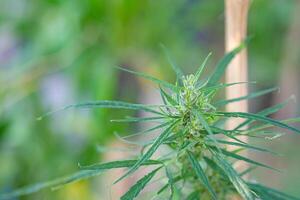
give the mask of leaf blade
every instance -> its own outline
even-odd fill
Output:
[[[223,140],[218,140],[217,139],[218,143],[222,144],[226,144],[229,145],[242,147],[255,150],[262,152],[270,153],[273,154],[278,155],[278,154],[267,149],[262,148],[247,144],[248,143],[242,143],[234,142]]]
[[[227,176],[238,192],[245,200],[252,200],[254,199],[252,193],[251,195],[251,191],[248,186],[238,174],[226,160],[218,154],[212,150],[210,151],[214,154],[214,159],[216,163],[223,171]]]
[[[196,158],[193,153],[187,150],[187,152],[186,150],[190,162],[196,174],[202,183],[206,188],[209,192],[211,194],[212,198],[216,200],[217,198],[217,196],[214,190],[210,184],[208,179],[204,171],[201,166],[198,162]]]
[[[115,161],[104,163],[99,163],[86,166],[80,166],[79,165],[80,169],[87,170],[102,170],[107,169],[122,168],[131,167],[138,161],[136,160],[124,160],[122,161]],[[163,164],[163,162],[158,160],[147,160],[141,165],[145,166],[150,165],[154,165]]]
[[[211,57],[212,53],[210,52],[206,57],[202,63],[201,65],[196,72],[195,77],[196,82],[200,77],[206,65],[209,58]]]
[[[161,169],[161,167],[159,167],[148,174],[146,175],[138,181],[121,197],[121,200],[132,200],[138,196],[138,195],[151,180],[155,175],[157,172],[157,171]]]
[[[275,120],[267,117],[265,117],[261,115],[251,113],[237,112],[216,112],[216,115],[227,117],[242,118],[251,119],[257,121],[264,122],[268,124],[269,124],[295,132],[300,134],[300,130],[294,127],[290,126],[289,125],[284,123],[280,121]]]
[[[255,161],[245,157],[232,152],[227,151],[223,149],[222,148],[222,153],[225,155],[236,159],[242,161],[252,164],[262,167],[276,171],[281,172],[281,171],[277,169],[262,163]]]
[[[27,186],[21,188],[9,193],[0,195],[0,199],[8,199],[20,196],[28,195],[39,191],[43,189],[50,188],[58,189],[59,188],[72,183],[85,179],[100,175],[102,173],[107,170],[112,169],[120,168],[129,167],[133,166],[136,160],[126,160],[122,161],[114,161],[105,163],[97,164],[91,166],[87,166],[81,167],[83,169],[70,175],[55,179],[50,181],[42,182]],[[153,160],[147,160],[149,161],[143,163],[143,165],[155,165],[162,164],[162,162],[161,161]]]
[[[159,79],[150,75],[144,73],[131,70],[120,67],[116,67],[121,70],[138,76],[144,78],[153,82],[159,85],[161,85],[170,89],[174,91],[178,91],[178,87],[166,81],[162,80]]]
[[[269,115],[277,112],[286,106],[290,100],[291,99],[295,97],[292,97],[283,102],[270,107],[263,110],[257,113],[258,114],[260,115],[267,116]],[[236,127],[234,130],[237,130],[247,125],[248,125],[254,121],[250,119],[247,120]]]
[[[247,95],[241,97],[218,101],[213,104],[214,106],[218,107],[226,105],[230,103],[238,102],[239,101],[252,99],[275,91],[279,89],[276,87],[273,88],[271,88],[264,90],[262,90],[257,92],[251,93]]]
[[[99,101],[95,101],[82,103],[74,104],[69,105],[55,111],[49,112],[38,118],[38,120],[40,120],[45,117],[61,111],[66,110],[73,108],[87,109],[88,108],[115,108],[119,109],[138,110],[143,110],[143,111],[161,115],[163,115],[163,114],[153,109],[153,108],[162,107],[165,105],[147,105],[130,103],[122,101],[101,100],[99,100]]]
[[[275,200],[300,200],[300,198],[295,197],[284,193],[274,189],[258,184],[254,183],[248,183],[249,187],[256,193],[264,200],[272,199]],[[265,197],[267,198],[264,198]]]
[[[169,135],[171,132],[173,128],[178,121],[177,119],[176,121],[171,124],[168,128],[166,128],[164,132],[158,136],[152,144],[148,151],[136,162],[134,166],[133,166],[122,176],[114,182],[114,184],[118,183],[120,181],[137,170],[140,165],[151,157],[157,149],[164,141]]]
[[[183,76],[184,75],[182,71],[176,64],[171,57],[169,52],[167,48],[162,44],[160,45],[163,50],[164,53],[166,57],[172,68],[176,74],[177,80],[181,80],[181,79]]]
[[[233,50],[224,56],[217,65],[215,70],[211,76],[208,83],[208,86],[212,86],[214,85],[220,80],[226,69],[229,64],[235,56],[237,54],[246,46],[247,42],[246,40],[245,42],[244,42]]]

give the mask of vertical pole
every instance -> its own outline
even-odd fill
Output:
[[[225,48],[227,53],[232,50],[243,42],[247,35],[247,20],[249,5],[249,0],[225,0]],[[226,82],[230,83],[235,82],[243,82],[248,80],[247,65],[247,52],[245,48],[234,58],[228,67],[226,74]],[[232,86],[231,88],[226,90],[226,98],[229,99],[238,97],[246,95],[248,91],[246,86],[248,85],[242,84],[240,85]],[[243,112],[247,112],[248,108],[248,104],[246,100],[242,101],[229,104],[226,108],[227,110],[232,112],[236,111]],[[227,124],[227,128],[230,129],[235,128],[239,124],[240,120],[232,120]]]
[[[245,39],[247,35],[247,23],[250,0],[225,0],[225,46],[226,52],[230,51],[241,44]],[[247,52],[244,48],[232,61],[228,67],[225,75],[227,83],[240,82],[244,82],[248,80],[247,61]],[[248,91],[246,83],[239,85],[233,86],[226,90],[226,98],[229,99],[235,98],[246,95]],[[243,101],[236,102],[227,105],[226,110],[230,112],[248,112],[248,104],[247,99]],[[242,119],[230,119],[226,125],[226,129],[232,129],[242,122]],[[241,165],[237,165],[238,168],[245,168]],[[246,140],[246,138],[243,139]]]

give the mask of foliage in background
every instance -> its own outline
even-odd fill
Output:
[[[281,132],[275,131],[269,128],[278,127],[300,134],[299,130],[287,124],[299,121],[299,118],[280,121],[267,117],[283,108],[289,102],[284,102],[265,109],[256,114],[240,112],[226,112],[221,110],[224,105],[234,102],[257,97],[273,91],[273,88],[233,99],[220,100],[216,101],[214,97],[219,90],[238,84],[250,84],[246,82],[224,84],[219,82],[226,68],[232,59],[244,46],[243,44],[226,55],[218,64],[215,70],[208,79],[199,79],[210,55],[206,58],[195,74],[185,75],[178,66],[171,61],[171,65],[177,76],[175,85],[143,73],[120,68],[125,71],[144,78],[158,84],[163,104],[159,105],[134,104],[122,101],[112,101],[106,100],[76,104],[67,106],[63,110],[74,108],[110,108],[143,111],[152,115],[148,117],[130,117],[112,120],[114,122],[142,123],[155,121],[157,125],[132,135],[126,136],[116,135],[122,141],[130,144],[134,143],[141,146],[140,154],[125,160],[119,160],[87,166],[80,166],[80,171],[70,176],[22,188],[11,193],[1,195],[0,200],[28,194],[50,187],[54,189],[60,188],[64,185],[83,179],[96,176],[110,169],[121,168],[128,168],[127,172],[115,181],[114,185],[146,166],[150,166],[154,169],[136,182],[120,199],[125,200],[131,200],[136,198],[146,186],[151,184],[155,175],[160,171],[164,171],[159,179],[162,183],[166,180],[165,184],[158,190],[151,191],[151,197],[161,198],[166,196],[170,199],[176,199],[175,195],[181,199],[230,199],[236,195],[246,200],[260,199],[265,200],[297,200],[297,198],[252,181],[242,178],[256,167],[263,167],[271,170],[280,171],[275,168],[243,156],[238,153],[242,150],[253,150],[265,153],[277,154],[269,150],[240,141],[239,136],[255,137],[264,140],[272,140],[282,136]],[[232,130],[226,130],[223,126],[227,118],[242,118],[246,120]],[[138,135],[144,136],[152,133],[160,129],[159,135],[150,140],[139,142],[130,141],[126,138]],[[250,167],[242,172],[237,172],[232,165],[237,161],[250,163]],[[168,151],[160,151],[159,156],[153,159],[153,155],[163,146],[168,146]],[[237,150],[228,150],[226,146],[237,146]],[[50,112],[41,118],[54,113]],[[225,140],[230,138],[232,141]]]
[[[4,191],[74,170],[76,162],[87,163],[100,159],[101,154],[94,151],[96,144],[113,140],[110,133],[114,130],[123,131],[131,128],[122,124],[108,124],[107,120],[123,113],[110,113],[106,110],[65,114],[54,118],[48,118],[36,123],[35,118],[46,110],[53,109],[71,102],[90,99],[124,99],[135,102],[138,98],[136,93],[118,85],[140,85],[127,81],[126,75],[118,73],[110,67],[116,65],[131,65],[169,80],[173,78],[168,68],[164,67],[166,63],[158,50],[158,44],[163,41],[176,55],[177,61],[187,71],[191,71],[210,48],[220,55],[222,51],[223,37],[223,3],[208,0],[192,1],[175,1],[169,0],[155,1],[123,0],[113,1],[89,0],[85,1],[75,0],[0,0],[0,7],[0,113],[0,190]],[[278,69],[285,31],[289,23],[289,17],[295,1],[258,1],[252,3],[249,24],[249,32],[256,36],[250,46],[250,72],[254,78],[264,85],[254,87],[263,87],[273,85],[278,75]],[[22,199],[39,199],[47,197],[53,199],[76,199],[70,194],[80,190],[83,196],[78,195],[78,199],[91,198],[94,190],[85,182],[56,193],[45,192],[29,197],[22,197]],[[299,195],[297,180],[291,171],[289,177],[283,174],[280,187]],[[298,155],[294,154],[294,172],[298,172],[297,161]],[[144,86],[140,86],[133,91],[142,90]],[[282,183],[288,181],[289,187]],[[286,150],[289,154],[292,150]]]

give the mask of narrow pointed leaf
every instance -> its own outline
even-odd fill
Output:
[[[214,159],[217,165],[222,169],[229,179],[236,189],[238,193],[242,196],[243,199],[248,200],[254,200],[253,196],[250,189],[244,181],[233,168],[222,156],[217,153],[213,151]]]
[[[218,165],[211,159],[206,156],[203,157],[205,161],[208,165],[210,167],[216,172],[221,175],[224,179],[228,179],[229,180],[227,176],[224,172],[222,168]]]
[[[215,70],[211,76],[208,83],[208,86],[212,86],[218,83],[219,79],[220,80],[226,69],[229,64],[235,56],[237,54],[246,46],[246,41],[239,46],[224,56],[221,60],[217,65]]]
[[[85,170],[84,171],[80,171],[73,174],[72,175],[56,179],[51,181],[43,182],[27,186],[24,187],[16,190],[10,193],[4,194],[0,194],[0,199],[11,199],[19,196],[28,195],[39,191],[46,188],[57,188],[65,185],[71,183],[76,182],[80,180],[96,176],[102,173],[104,171]]]
[[[222,129],[215,126],[211,126],[212,131],[213,129],[214,134],[222,134],[240,143],[241,143],[245,144],[246,143],[236,137],[235,136],[235,135],[239,135],[240,133],[241,132],[237,130],[235,131]]]
[[[271,128],[277,125],[271,124],[265,124],[267,125],[262,125],[256,126],[246,131],[245,132],[244,134],[246,135],[247,134],[259,131],[264,129]],[[299,122],[300,122],[300,117],[298,118],[293,118],[285,120],[281,120],[280,122],[286,124],[294,123]]]
[[[174,195],[175,186],[174,183],[174,179],[170,171],[167,167],[165,167],[167,178],[168,176],[168,184],[170,187],[170,192],[171,190],[170,194],[170,198],[168,199],[172,200]]]
[[[283,102],[275,105],[271,107],[265,109],[257,113],[258,115],[267,116],[269,115],[277,112],[286,106],[290,100],[290,99],[294,98],[292,97]],[[247,125],[248,125],[254,121],[254,120],[249,119],[247,120],[236,127],[234,130],[237,130]]]
[[[199,192],[200,191],[195,191],[191,193],[190,193],[186,199],[187,200],[199,200],[199,197],[201,200],[201,196]]]
[[[163,119],[167,118],[165,117],[147,117],[143,118],[127,117],[129,118],[121,119],[114,119],[109,121],[114,122],[126,122],[124,123],[133,122],[141,122],[156,121],[160,120]]]
[[[179,68],[171,57],[169,52],[165,46],[161,44],[161,46],[164,52],[166,57],[167,57],[168,61],[170,64],[172,68],[176,74],[178,80],[180,80],[183,76],[184,75],[181,69]]]
[[[165,185],[160,189],[159,190],[157,193],[157,195],[161,194],[163,192],[168,188],[169,184],[168,182],[166,185]],[[174,177],[173,180],[173,184],[177,183],[178,181],[182,180],[182,176],[179,175],[179,176]]]
[[[231,99],[223,100],[218,101],[214,103],[214,106],[218,107],[226,105],[230,103],[237,102],[239,101],[252,99],[275,91],[279,89],[277,87],[273,87],[275,88],[272,88],[256,92],[252,93],[249,94],[241,97]]]
[[[222,152],[225,155],[236,159],[242,161],[252,164],[262,167],[270,169],[276,171],[281,172],[281,171],[265,164],[260,163],[256,161],[250,159],[237,154],[232,152],[227,151],[223,149]]]
[[[104,163],[99,163],[86,166],[80,166],[80,169],[87,170],[103,170],[107,169],[122,168],[128,168],[133,166],[138,160],[125,160],[121,161],[116,161]],[[148,160],[141,164],[144,166],[153,165],[159,165],[163,164],[163,162],[158,160]]]
[[[244,143],[233,142],[224,140],[216,140],[219,142],[217,143],[224,144],[235,146],[244,147],[244,148],[256,150],[262,152],[270,153],[275,155],[279,155],[278,154],[267,149],[262,148],[251,145]]]
[[[253,84],[257,82],[235,82],[233,83],[223,83],[212,86],[202,88],[201,91],[205,91],[206,92],[214,90],[218,90],[224,88],[236,85],[245,84]]]
[[[140,72],[138,72],[131,70],[120,67],[116,67],[119,69],[126,72],[136,75],[151,81],[159,85],[161,85],[174,91],[178,91],[178,88],[174,85],[163,80],[161,80],[159,79],[144,73]]]
[[[263,200],[271,200],[269,199],[276,200],[300,200],[300,198],[295,197],[284,193],[274,189],[258,184],[254,183],[248,183],[249,187]]]
[[[205,68],[206,65],[208,60],[212,54],[211,52],[210,52],[205,59],[201,65],[198,69],[195,75],[195,80],[197,81],[202,73],[204,68]]]
[[[161,98],[163,101],[164,105],[168,105],[168,103],[164,94],[163,93],[163,89],[160,87],[159,86]]]
[[[210,135],[213,135],[213,130],[212,132],[211,128],[204,118],[200,113],[195,110],[193,110],[193,112],[197,117],[202,125],[205,129]]]
[[[167,122],[162,124],[161,124],[157,126],[155,126],[149,129],[141,131],[137,133],[128,135],[129,136],[124,136],[121,138],[128,138],[133,137],[144,134],[151,132],[164,127],[170,124],[171,124],[171,122]]]
[[[123,161],[115,161],[104,163],[97,164],[89,166],[82,167],[82,168],[83,169],[68,176],[67,176],[55,179],[51,181],[43,182],[27,186],[24,187],[16,190],[10,193],[4,194],[0,194],[0,199],[9,199],[20,196],[26,195],[37,192],[43,189],[50,188],[58,189],[59,188],[72,183],[99,175],[105,171],[111,169],[128,167],[132,167],[136,162],[136,160],[125,160]],[[142,165],[155,165],[162,164],[162,162],[161,161],[151,160],[147,160],[149,161],[143,163]]]
[[[214,190],[210,184],[208,179],[204,171],[196,158],[192,153],[193,152],[187,151],[187,154],[190,162],[197,176],[209,192],[211,194],[212,198],[216,200],[217,198],[216,194]]]
[[[247,174],[251,172],[258,167],[256,166],[253,166],[249,167],[245,170],[240,173],[239,174],[240,177],[242,177]]]
[[[136,110],[142,110],[146,112],[149,112],[161,115],[163,114],[153,109],[160,107],[165,105],[150,105],[136,104],[120,101],[101,100],[99,101],[88,102],[76,104],[72,104],[55,111],[46,113],[46,114],[38,118],[38,120],[40,120],[45,117],[53,114],[57,112],[73,108],[80,109],[100,108],[115,108],[119,109]]]
[[[172,97],[161,88],[160,87],[160,91],[162,95],[169,104],[173,105],[173,106],[178,104]]]
[[[256,114],[251,113],[235,112],[216,112],[215,115],[227,117],[242,118],[249,119],[262,122],[276,126],[282,128],[290,130],[297,133],[300,133],[300,130],[291,126],[287,125],[287,124],[273,119]]]
[[[219,152],[219,147],[217,146],[217,142],[215,138],[213,136],[214,135],[212,130],[211,129],[211,128],[202,115],[198,112],[194,110],[193,111],[196,115],[198,118],[198,119],[202,125],[209,134],[210,135],[213,137],[209,137],[209,139],[210,139],[216,144],[216,148],[218,149]]]
[[[121,200],[132,200],[138,196],[138,195],[145,187],[151,180],[155,175],[157,172],[157,171],[161,169],[161,167],[154,170],[142,178],[133,185],[129,190],[129,191],[124,194],[121,198]]]
[[[114,132],[114,134],[119,141],[120,139],[120,142],[122,142],[126,144],[130,144],[140,146],[145,147],[153,143],[154,141],[155,140],[139,141],[134,141],[126,139],[116,132]]]
[[[173,128],[178,121],[175,121],[163,132],[157,137],[147,152],[136,162],[134,166],[133,166],[121,177],[114,182],[114,184],[120,181],[137,170],[141,164],[150,159],[151,157],[159,147],[170,134],[171,133]]]

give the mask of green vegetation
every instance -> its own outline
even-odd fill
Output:
[[[170,83],[142,73],[124,69],[126,71],[149,80],[157,84],[162,100],[162,105],[153,105],[135,104],[119,101],[99,101],[83,103],[67,106],[61,110],[76,108],[104,108],[134,110],[140,110],[152,115],[144,118],[132,117],[112,121],[116,122],[137,122],[142,123],[155,121],[160,124],[138,134],[142,135],[154,131],[160,130],[160,134],[152,140],[140,143],[136,142],[141,148],[141,152],[132,159],[119,160],[106,163],[94,164],[90,166],[80,166],[80,170],[74,174],[48,182],[38,184],[22,188],[11,193],[3,194],[0,199],[8,198],[32,193],[50,187],[55,189],[82,179],[96,176],[108,170],[116,168],[128,168],[127,172],[114,182],[115,184],[132,175],[142,168],[150,166],[154,169],[136,182],[120,199],[130,200],[139,196],[144,188],[153,181],[154,177],[159,175],[167,181],[160,189],[151,191],[152,197],[174,199],[178,198],[183,199],[228,199],[237,195],[247,200],[259,199],[266,200],[296,200],[297,198],[254,182],[242,178],[256,166],[278,171],[273,167],[238,154],[242,150],[253,150],[265,153],[277,154],[267,149],[251,145],[240,140],[239,136],[257,137],[263,140],[268,140],[278,137],[278,133],[268,128],[278,127],[300,134],[300,130],[289,125],[288,121],[280,121],[272,119],[266,116],[280,110],[287,102],[282,103],[266,109],[256,114],[239,112],[225,112],[219,107],[229,103],[258,96],[266,93],[266,91],[259,92],[242,98],[216,101],[214,97],[220,90],[236,84],[249,84],[247,83],[234,83],[224,84],[219,82],[226,68],[236,53],[240,51],[245,45],[241,45],[223,58],[217,65],[214,72],[206,79],[201,77],[209,56],[206,58],[195,74],[185,75],[179,67],[170,62],[177,78],[175,84]],[[233,130],[226,130],[223,126],[227,118],[243,118],[247,120]],[[243,172],[237,172],[232,165],[236,161],[250,163],[251,167]],[[225,147],[229,145],[238,146],[238,150],[230,151]],[[118,136],[124,141],[130,143],[124,136]],[[300,119],[288,119],[293,122],[300,120]],[[223,138],[229,138],[235,141],[228,141]],[[159,151],[159,156],[152,156]],[[43,118],[54,113],[50,112]],[[274,88],[267,91],[272,92]],[[247,125],[248,129],[243,129]],[[158,150],[163,148],[167,150]],[[254,126],[250,125],[255,122]]]

